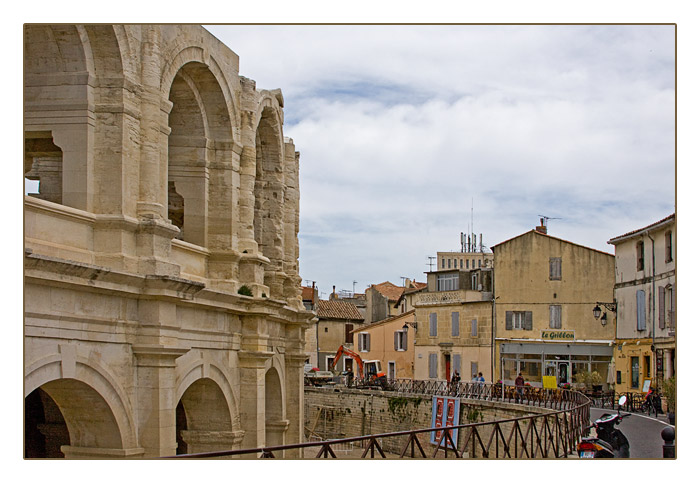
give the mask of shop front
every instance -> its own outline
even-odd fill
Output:
[[[588,373],[597,372],[601,379],[601,385],[606,389],[608,385],[610,365],[613,355],[613,347],[606,343],[515,342],[504,342],[499,345],[500,351],[500,379],[506,384],[513,384],[517,375],[521,373],[526,383],[534,387],[542,387],[542,376],[554,376],[559,387],[576,382],[576,375],[580,373]]]

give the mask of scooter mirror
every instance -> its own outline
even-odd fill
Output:
[[[627,400],[626,396],[624,395],[620,397],[619,402],[619,406],[624,406]]]

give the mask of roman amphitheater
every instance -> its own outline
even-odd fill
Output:
[[[303,309],[298,265],[299,157],[292,140],[283,136],[284,98],[279,90],[258,90],[254,81],[239,75],[239,57],[202,27],[191,25],[26,25],[24,31],[24,93],[25,177],[39,182],[39,192],[24,198],[24,355],[25,453],[27,457],[104,458],[143,458],[294,443],[302,441],[304,333],[313,315]]]

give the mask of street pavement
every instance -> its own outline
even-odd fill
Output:
[[[663,446],[664,442],[661,436],[661,431],[669,425],[666,414],[661,414],[655,417],[637,413],[628,413],[622,410],[621,414],[631,414],[630,416],[623,419],[618,427],[627,438],[630,444],[630,458],[643,459],[663,459]],[[590,411],[591,419],[594,420],[601,417],[605,413],[611,414],[614,410],[595,408],[591,407]]]

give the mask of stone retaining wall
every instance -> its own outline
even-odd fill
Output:
[[[397,432],[431,427],[432,395],[407,395],[388,391],[366,390],[356,390],[344,388],[307,388],[305,389],[304,406],[304,427],[307,441],[346,438],[364,435]],[[461,399],[459,418],[460,424],[495,421],[551,412],[549,409],[492,401]],[[382,442],[383,450],[394,453],[400,453],[408,437],[388,438]],[[435,447],[429,443],[429,433],[419,434],[419,439],[425,452],[430,456]],[[461,448],[465,430],[461,429],[458,438],[458,447]],[[480,431],[482,438],[489,438],[484,435],[491,432],[491,425]],[[505,424],[502,429],[507,435],[510,431],[511,424]]]

